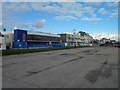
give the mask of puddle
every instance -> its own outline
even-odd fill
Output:
[[[50,66],[52,67],[48,67],[44,69],[35,71],[27,71],[27,75],[24,76],[29,76],[42,72],[50,69],[55,67],[57,66]]]
[[[70,53],[64,53],[59,55],[62,55],[60,56],[65,55],[70,55]]]
[[[66,53],[62,53],[64,54],[60,54],[60,56],[69,56],[74,55],[76,54]]]
[[[45,53],[40,53],[40,55],[46,55],[47,54],[48,55],[52,53],[48,53],[44,52]]]
[[[118,64],[110,64],[111,67],[114,71],[114,69],[118,69],[119,71]]]
[[[15,64],[17,63],[9,63],[11,64],[2,65],[2,67],[7,67]]]
[[[111,76],[112,74],[112,68],[108,67],[104,69],[103,68],[101,75],[101,76],[106,78]]]
[[[99,51],[95,51],[93,52],[97,52]]]
[[[87,55],[93,55],[93,53],[87,53]]]
[[[83,56],[82,56],[78,58],[83,58]]]
[[[101,54],[94,54],[97,55],[103,55]]]
[[[107,78],[111,76],[112,74],[112,66],[111,65],[103,64],[97,69],[93,70],[89,72],[88,73],[85,77],[85,79],[92,83],[95,83],[98,79],[100,76],[104,78]]]
[[[91,51],[87,50],[82,52],[85,52],[83,53],[89,52]]]
[[[97,70],[93,70],[88,73],[85,77],[85,79],[92,83],[95,83],[98,79],[101,73],[101,69],[95,69]]]

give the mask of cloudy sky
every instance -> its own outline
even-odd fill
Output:
[[[117,39],[118,27],[118,3],[116,2],[73,2],[2,2],[2,20],[3,26],[7,28],[7,29],[11,29],[15,26],[19,27],[20,28],[26,28],[30,30],[32,30],[46,32],[58,33],[69,32],[73,31],[74,28],[76,31],[80,31],[81,30],[89,33],[95,38],[100,38],[104,37],[108,38]]]

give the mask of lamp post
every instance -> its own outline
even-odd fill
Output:
[[[51,33],[51,29],[49,29],[49,45],[51,45],[51,39],[50,41]]]
[[[77,46],[77,42],[75,32],[77,30],[73,29],[73,40],[74,46]]]

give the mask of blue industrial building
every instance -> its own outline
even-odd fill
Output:
[[[23,30],[16,29],[18,30],[14,30],[14,37],[13,44],[13,48],[27,48],[28,47],[27,44],[27,31]]]
[[[4,31],[2,32],[5,37],[6,46],[9,48],[24,48],[39,47],[52,47],[65,46],[64,43],[62,43],[60,39],[60,35],[48,33],[39,32],[31,31],[23,30],[19,29],[15,29],[15,30],[8,31]]]

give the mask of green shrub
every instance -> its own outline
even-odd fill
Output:
[[[77,47],[73,47],[67,46],[69,47],[55,47],[41,48],[37,48],[25,49],[26,48],[22,49],[14,49],[6,50],[2,50],[2,55],[5,56],[3,55],[8,55],[21,54],[29,53],[40,52],[50,51],[57,50],[71,49],[74,48],[81,48],[82,46]]]

